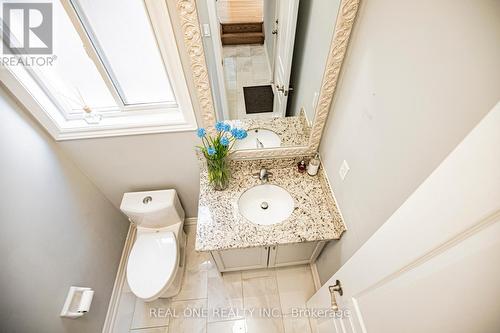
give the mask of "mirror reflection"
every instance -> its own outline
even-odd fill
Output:
[[[318,99],[323,75],[337,16],[339,1],[327,0],[198,0],[198,8],[204,36],[204,44],[216,111],[218,120],[228,121],[248,130],[248,137],[237,144],[236,149],[257,149],[307,145]]]

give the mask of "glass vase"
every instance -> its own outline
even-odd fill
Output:
[[[226,157],[218,159],[207,159],[208,179],[210,184],[215,190],[220,191],[224,190],[228,187],[229,183],[230,175],[229,165],[228,161]]]

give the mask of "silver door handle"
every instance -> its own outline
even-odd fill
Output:
[[[339,309],[335,296],[335,292],[338,292],[340,296],[343,296],[343,290],[341,284],[342,283],[338,280],[337,279],[335,285],[333,285],[328,287],[331,295],[331,307],[333,311],[338,311]]]

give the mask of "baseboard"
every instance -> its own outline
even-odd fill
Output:
[[[102,333],[111,333],[113,330],[117,313],[120,297],[125,280],[126,276],[126,268],[128,256],[134,242],[135,235],[136,229],[134,224],[130,223],[129,229],[122,253],[115,280],[105,320],[102,331]]]
[[[184,224],[185,225],[196,225],[197,223],[197,217],[189,217],[191,218],[186,218]]]
[[[321,288],[321,284],[319,274],[317,268],[316,262],[312,263],[311,262],[310,266],[312,274],[315,290],[317,291]]]

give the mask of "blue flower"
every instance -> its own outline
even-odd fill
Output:
[[[241,140],[247,137],[247,132],[245,130],[241,129],[239,129],[233,128],[231,131],[232,136],[236,139]]]
[[[203,128],[198,128],[197,132],[197,136],[200,138],[203,138],[206,134],[206,130]]]
[[[208,155],[212,156],[216,154],[216,149],[213,147],[209,146],[207,149],[207,151]]]
[[[231,126],[229,124],[225,123],[224,124],[224,131],[229,132],[231,130]]]
[[[227,147],[230,143],[229,139],[226,137],[222,137],[220,141],[221,145],[222,145]]]
[[[225,123],[219,121],[219,123],[218,121],[215,125],[215,129],[219,132],[220,132],[224,131],[225,125]]]

